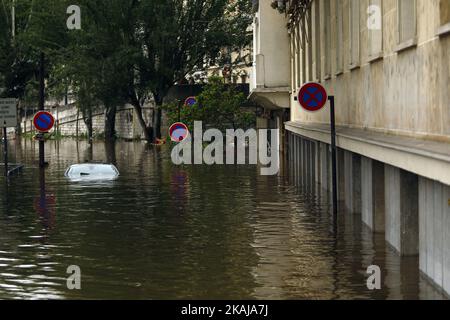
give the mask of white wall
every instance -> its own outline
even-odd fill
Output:
[[[254,26],[254,62],[252,82],[251,90],[258,86],[273,87],[286,87],[290,86],[290,48],[289,39],[286,27],[287,20],[284,14],[281,14],[270,6],[270,1],[262,0],[259,5],[259,12],[255,15]]]

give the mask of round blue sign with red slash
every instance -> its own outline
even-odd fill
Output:
[[[41,111],[34,116],[33,122],[36,129],[40,132],[47,132],[52,129],[55,122],[55,120],[53,116],[49,112]]]
[[[188,97],[185,101],[185,106],[191,107],[195,105],[197,102],[196,97]]]
[[[169,130],[169,134],[173,142],[180,142],[184,140],[188,137],[189,133],[188,127],[184,124],[180,122],[177,122],[170,126]]]
[[[325,88],[321,85],[317,83],[306,83],[300,90],[298,96],[298,100],[300,104],[305,110],[313,112],[321,110],[325,106],[327,102],[328,97]]]

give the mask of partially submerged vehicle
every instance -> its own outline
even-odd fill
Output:
[[[120,175],[118,169],[114,165],[110,164],[102,164],[87,163],[83,164],[75,164],[69,167],[65,172],[65,176],[72,180],[80,181],[93,180],[97,181],[102,180],[114,180]]]

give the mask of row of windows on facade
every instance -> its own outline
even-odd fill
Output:
[[[334,35],[335,51],[335,74],[339,76],[344,70],[343,44],[344,40],[344,11],[343,0],[314,0],[311,6],[300,20],[296,22],[290,31],[291,51],[292,87],[295,88],[308,81],[317,81],[331,79],[331,51],[332,35]],[[417,26],[417,0],[397,0],[397,52],[416,45]],[[369,0],[369,7],[363,12],[367,13],[368,45],[368,61],[376,60],[383,56],[383,27],[382,0]],[[348,69],[352,70],[360,65],[360,55],[361,15],[362,9],[360,0],[349,0],[349,17],[348,32],[349,54]],[[450,33],[450,0],[439,0],[440,26],[438,33]],[[321,49],[324,50],[325,56],[323,73],[321,72],[322,62]],[[323,28],[321,33],[321,14],[325,15],[322,20]],[[325,38],[321,45],[321,35]],[[331,12],[335,12],[332,18]]]

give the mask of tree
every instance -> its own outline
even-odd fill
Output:
[[[97,1],[80,0],[79,4],[82,9],[82,30],[75,30],[71,32],[68,48],[69,56],[65,57],[64,72],[60,75],[61,79],[68,77],[72,89],[77,97],[79,107],[83,114],[83,118],[88,128],[89,137],[92,135],[92,105],[102,104],[105,110],[105,138],[109,140],[115,138],[115,121],[117,107],[126,103],[126,99],[129,71],[133,69],[133,65],[130,61],[133,57],[133,51],[139,50],[125,42],[135,31],[132,9],[137,9],[137,1],[132,0],[124,1],[109,1],[105,0]]]
[[[117,106],[125,103],[126,78],[129,65],[126,61],[128,48],[124,42],[125,34],[134,33],[134,28],[125,29],[129,17],[125,13],[130,5],[138,1],[94,1],[80,0],[83,10],[83,30],[68,30],[66,24],[67,16],[66,11],[71,2],[67,0],[43,0],[37,1],[15,0],[16,8],[17,35],[14,41],[10,42],[10,35],[0,37],[0,63],[1,71],[0,88],[5,87],[3,95],[29,99],[31,104],[37,100],[37,79],[40,53],[45,53],[45,73],[47,93],[53,97],[58,98],[70,88],[77,97],[78,106],[89,129],[92,104],[99,102],[105,107],[105,137],[111,139],[115,134],[115,116]],[[0,10],[3,15],[0,26],[7,29],[8,15]],[[12,0],[2,0],[7,2],[10,10]]]
[[[33,54],[32,48],[24,41],[24,34],[29,32],[32,8],[30,4],[23,1],[15,1],[16,12],[15,17],[15,38],[12,33],[13,25],[11,12],[13,3],[11,1],[2,1],[3,10],[0,10],[0,83],[0,96],[22,99],[26,94],[28,84],[35,76],[37,68],[37,56]]]
[[[41,53],[45,53],[47,57],[46,62],[51,66],[54,52],[59,50],[65,41],[65,29],[59,27],[65,17],[58,15],[65,1],[49,0],[36,1],[18,0],[2,0],[2,7],[0,13],[0,96],[17,98],[19,102],[19,116],[25,115],[24,109],[30,108],[35,110],[39,94],[39,66]],[[17,128],[20,135],[20,121]],[[48,72],[43,76],[48,78]]]
[[[137,29],[128,42],[137,44],[142,54],[135,68],[130,74],[129,78],[128,101],[134,106],[148,142],[152,142],[156,138],[161,138],[161,118],[163,101],[171,87],[178,82],[184,80],[186,75],[197,69],[202,69],[216,59],[222,47],[242,48],[248,44],[250,40],[247,29],[251,22],[251,2],[244,0],[156,0],[152,1],[141,1],[137,19]],[[152,117],[152,123],[146,124],[142,114],[142,107],[149,92],[153,95],[155,106]]]
[[[17,49],[12,50],[8,41],[9,36],[0,35],[0,87],[5,87],[8,95],[15,90],[15,96],[25,96],[26,90],[35,90],[35,81],[40,53],[45,52],[48,89],[53,94],[58,94],[70,87],[77,96],[81,110],[88,115],[93,105],[88,105],[99,102],[105,109],[105,138],[114,138],[115,116],[117,106],[127,103],[133,105],[148,142],[152,142],[157,137],[161,137],[161,107],[170,88],[194,70],[201,70],[216,59],[222,47],[241,48],[251,42],[247,30],[251,20],[251,2],[243,0],[78,0],[82,15],[82,29],[68,31],[66,25],[66,9],[72,3],[67,0],[42,0],[38,1],[16,0],[18,16],[18,35],[12,46]],[[152,97],[155,103],[151,123],[146,123],[143,116],[143,105]],[[8,26],[7,14],[3,13],[0,25],[2,29]],[[10,8],[12,0],[3,0]]]
[[[201,94],[197,98],[197,103],[190,107],[183,106],[180,112],[180,120],[188,126],[192,131],[194,121],[202,121],[205,127],[217,128],[223,132],[229,128],[246,130],[255,126],[256,122],[255,112],[247,107],[248,102],[244,94],[238,91],[236,86],[225,84],[222,78],[216,77],[211,77]],[[173,122],[178,122],[178,104],[169,104],[167,107],[169,120]]]

